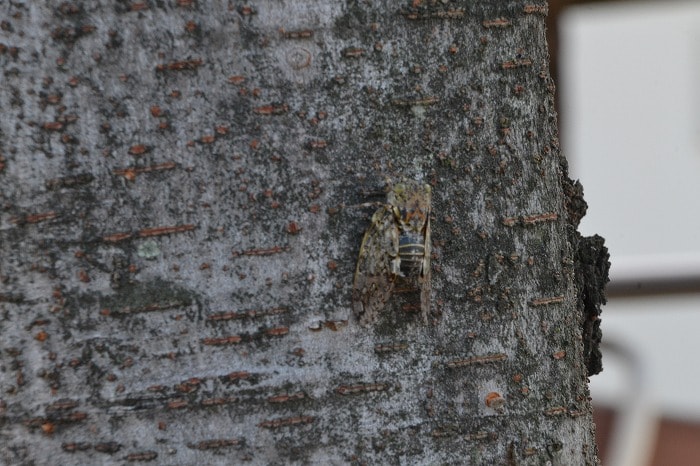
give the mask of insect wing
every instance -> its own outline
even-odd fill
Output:
[[[425,251],[419,280],[421,291],[421,311],[424,321],[427,323],[430,312],[431,280],[431,269],[430,265],[431,251],[431,240],[430,217],[430,211],[429,208],[425,226],[424,243],[424,251]]]
[[[354,280],[352,297],[354,313],[363,325],[372,322],[383,308],[393,292],[395,273],[399,265],[398,250],[399,232],[391,206],[384,206],[377,210],[374,214],[370,225],[364,236],[360,250]]]

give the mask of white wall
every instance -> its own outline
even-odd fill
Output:
[[[605,237],[612,256],[612,280],[642,280],[669,277],[700,279],[700,2],[659,1],[588,5],[568,9],[560,25],[562,144],[571,164],[572,176],[582,180],[589,209],[580,229],[585,234],[597,233]],[[637,298],[615,298],[602,310],[604,341],[625,347],[642,362],[641,379],[627,378],[623,364],[610,352],[604,355],[605,372],[592,378],[593,400],[614,405],[639,382],[648,390],[649,403],[668,415],[700,420],[700,368],[700,294]]]

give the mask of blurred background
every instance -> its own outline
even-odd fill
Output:
[[[581,180],[589,207],[580,229],[584,235],[600,234],[605,237],[612,263],[607,305],[602,313],[604,372],[590,378],[599,447],[604,466],[700,465],[700,267],[700,1],[551,0],[548,36],[556,81],[562,145],[570,164],[571,176]]]

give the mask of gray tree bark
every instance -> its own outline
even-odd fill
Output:
[[[595,464],[596,456],[586,374],[597,372],[598,315],[607,264],[601,239],[581,239],[574,229],[585,209],[578,184],[570,182],[559,148],[544,34],[545,3],[541,1],[254,1],[147,0],[52,2],[10,0],[0,4],[0,106],[0,197],[0,457],[5,464],[118,464],[149,461],[162,464]],[[351,313],[351,287],[362,235],[383,195],[385,180],[417,179],[432,185],[432,303],[427,324],[408,298],[396,293],[376,324],[362,327]]]

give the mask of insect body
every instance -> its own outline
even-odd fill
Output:
[[[398,282],[411,288],[420,290],[420,305],[423,316],[426,321],[430,308],[430,230],[431,186],[411,181],[405,181],[392,186],[387,196],[387,202],[374,213],[371,223],[364,236],[359,255],[353,284],[353,310],[362,324],[372,323],[389,300]]]

